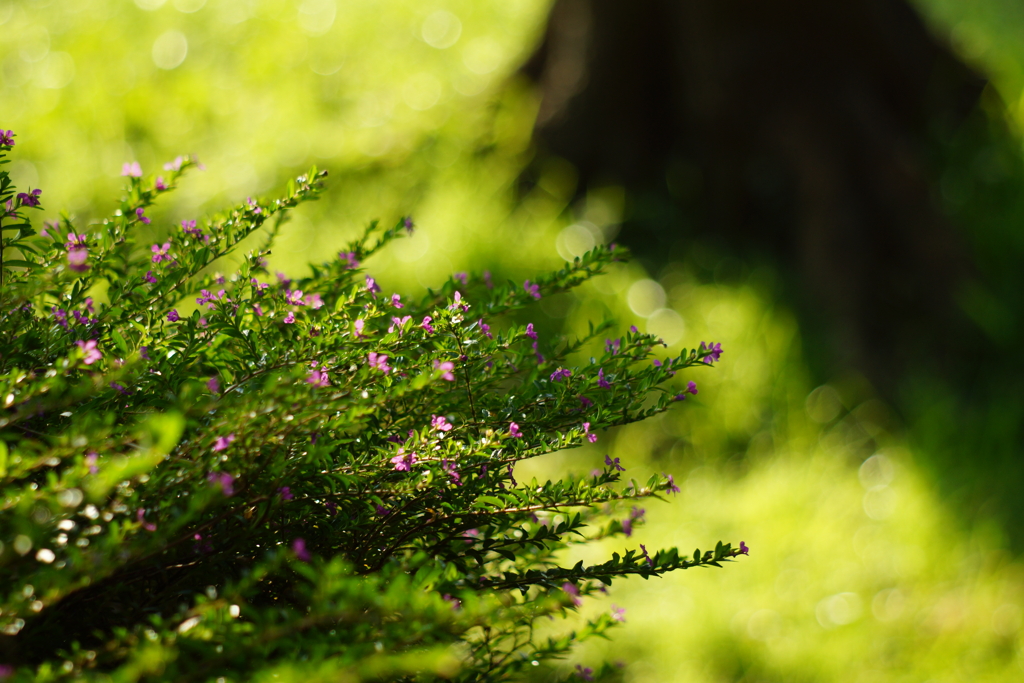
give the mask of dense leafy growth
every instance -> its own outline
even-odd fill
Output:
[[[538,619],[578,607],[582,598],[627,575],[650,577],[695,566],[719,565],[747,549],[720,543],[706,552],[628,550],[601,564],[562,566],[568,545],[630,532],[643,511],[624,512],[630,501],[677,490],[671,476],[653,475],[647,483],[620,482],[618,460],[608,459],[588,476],[547,482],[516,482],[515,463],[597,439],[598,430],[643,419],[696,391],[693,381],[680,394],[666,388],[676,371],[717,361],[722,348],[705,344],[676,358],[650,362],[659,340],[633,330],[579,369],[567,362],[608,328],[600,324],[583,340],[546,340],[508,315],[543,296],[576,285],[625,255],[620,248],[599,248],[534,283],[494,285],[488,275],[456,277],[413,302],[384,292],[360,265],[389,242],[414,232],[408,218],[387,230],[373,223],[346,250],[302,279],[268,282],[265,256],[291,208],[318,196],[325,173],[312,170],[295,181],[281,200],[248,202],[203,224],[187,221],[153,246],[136,242],[147,208],[197,162],[184,157],[168,165],[164,177],[144,178],[138,164],[125,164],[128,191],[111,218],[82,230],[67,217],[35,234],[26,215],[39,205],[39,191],[16,193],[6,173],[0,174],[3,241],[0,335],[0,676],[31,680],[285,680],[311,676],[332,680],[429,679],[502,680],[567,652],[576,641],[606,632],[622,614],[604,614],[569,633],[537,632]],[[249,236],[260,242],[228,277],[213,270]],[[0,151],[11,150],[14,135],[4,131]]]

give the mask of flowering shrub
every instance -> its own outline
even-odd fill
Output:
[[[275,201],[251,200],[208,221],[187,220],[154,244],[138,244],[136,227],[150,223],[145,211],[198,162],[184,156],[148,178],[136,162],[124,165],[128,191],[111,217],[83,229],[65,217],[35,234],[25,212],[40,208],[40,190],[16,193],[6,173],[0,174],[3,285],[0,295],[0,677],[28,680],[284,680],[313,677],[342,681],[410,679],[506,680],[623,621],[620,607],[587,621],[579,630],[542,637],[534,631],[539,619],[575,608],[622,576],[650,577],[695,566],[718,566],[748,549],[721,543],[706,551],[628,549],[600,564],[561,566],[557,559],[569,544],[631,533],[644,517],[636,499],[679,491],[670,475],[654,475],[645,483],[620,481],[621,459],[606,457],[585,477],[543,482],[517,482],[513,466],[523,460],[598,440],[600,430],[645,418],[698,391],[694,382],[669,390],[675,372],[717,360],[722,347],[705,344],[676,358],[649,362],[659,340],[633,330],[581,368],[570,359],[607,329],[596,325],[584,340],[550,340],[504,315],[602,272],[623,250],[600,247],[550,276],[503,286],[463,273],[417,299],[388,293],[361,266],[389,242],[414,232],[408,218],[387,229],[372,223],[356,241],[304,279],[268,278],[265,258],[290,208],[317,197],[325,173],[312,169]],[[210,269],[256,232],[263,241],[229,277]],[[14,146],[14,134],[0,130],[0,153]],[[601,673],[579,665],[574,675],[590,680]]]

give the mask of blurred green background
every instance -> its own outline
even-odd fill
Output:
[[[648,522],[625,545],[708,547],[718,540],[748,543],[752,555],[725,569],[622,584],[584,610],[625,606],[627,622],[611,642],[591,643],[567,666],[621,660],[626,681],[851,681],[1024,681],[1024,565],[1020,557],[1017,484],[1022,470],[1019,439],[1024,403],[1012,359],[1020,348],[1023,169],[1020,136],[1024,111],[1024,8],[1007,0],[917,0],[934,33],[989,79],[994,93],[945,143],[936,165],[943,211],[964,231],[986,283],[970,291],[966,305],[987,338],[976,354],[993,365],[966,397],[936,378],[916,377],[887,402],[856,372],[817,369],[777,268],[766,262],[722,273],[722,255],[698,247],[655,271],[634,261],[571,294],[542,299],[534,321],[549,334],[610,316],[663,336],[673,351],[713,338],[726,349],[720,367],[694,376],[701,393],[668,415],[603,436],[598,444],[525,467],[543,477],[591,470],[610,452],[640,480],[653,470],[674,472],[683,490],[673,501],[648,505]],[[0,126],[18,133],[11,173],[20,186],[42,187],[47,220],[67,208],[82,225],[113,209],[122,162],[138,160],[148,176],[179,154],[196,153],[208,170],[192,175],[168,203],[152,211],[154,239],[178,223],[255,195],[271,195],[312,163],[331,171],[324,199],[299,211],[271,258],[273,269],[300,276],[309,261],[330,258],[367,220],[413,214],[419,231],[368,265],[385,287],[407,294],[436,285],[456,271],[491,269],[498,277],[529,277],[615,237],[630,198],[615,185],[580,191],[572,164],[536,153],[531,136],[540,98],[518,71],[544,34],[548,0],[393,0],[389,2],[317,0],[0,0]],[[621,539],[585,552],[593,560],[624,545]]]

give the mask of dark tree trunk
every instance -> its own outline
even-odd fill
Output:
[[[944,345],[952,328],[962,324],[955,300],[958,285],[971,269],[969,257],[933,199],[928,145],[963,118],[977,103],[985,83],[939,44],[904,0],[773,0],[649,0],[629,4],[612,0],[557,0],[544,42],[523,70],[538,83],[543,96],[536,133],[542,149],[571,161],[580,171],[581,188],[620,183],[634,200],[620,239],[640,254],[655,259],[680,240],[714,240],[735,254],[770,253],[801,293],[803,309],[831,337],[833,360],[861,369],[881,389],[892,389],[891,380],[926,355],[939,364],[956,350]],[[662,197],[670,211],[647,210]]]

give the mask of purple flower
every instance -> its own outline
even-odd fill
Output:
[[[458,281],[464,286],[466,286],[468,282],[468,274],[464,272],[460,272],[454,274],[453,278]]]
[[[34,207],[38,206],[40,202],[38,198],[41,193],[41,189],[30,190],[30,193],[18,193],[17,198],[20,204],[27,207]]]
[[[206,384],[207,388],[212,392],[210,393],[219,394],[220,392],[220,387],[218,377],[214,376],[209,379]]]
[[[122,169],[121,176],[132,177],[142,177],[142,170],[139,162],[135,161],[130,163],[124,163]]]
[[[98,454],[94,451],[89,451],[86,456],[84,460],[85,464],[88,466],[90,474],[97,474],[99,470],[98,466],[96,465],[98,458]]]
[[[673,400],[680,401],[685,400],[687,393],[695,395],[698,393],[697,386],[695,382],[689,381],[686,389],[681,393],[675,396]]]
[[[494,286],[492,280],[492,276],[490,271],[483,271],[483,277],[485,284],[488,289],[493,289]]]
[[[410,471],[411,467],[418,462],[415,452],[406,453],[403,448],[399,448],[397,455],[391,458],[390,462],[393,464],[396,471]]]
[[[375,279],[368,275],[366,277],[366,286],[367,290],[374,296],[381,291],[380,286],[376,283]]]
[[[407,216],[402,219],[403,225],[410,235],[413,231],[414,227],[414,223],[411,218]]]
[[[291,548],[298,560],[309,563],[312,557],[307,549],[305,540],[300,537],[294,539]]]
[[[623,520],[622,525],[625,535],[628,537],[632,535],[632,531],[633,523],[643,518],[645,511],[644,509],[633,506],[627,519]]]
[[[220,487],[223,494],[227,497],[233,496],[234,492],[234,487],[235,477],[227,473],[220,473],[210,472],[207,476],[208,481]]]
[[[583,423],[584,434],[587,438],[589,442],[593,443],[597,441],[597,435],[590,432],[590,423],[588,422]]]
[[[138,220],[147,225],[151,223],[151,219],[150,219],[144,215],[144,210],[142,207],[138,207],[135,212]]]
[[[176,309],[172,309],[167,315],[167,320],[171,322],[176,322],[180,320],[180,317]]]
[[[404,308],[404,304],[401,302],[401,298],[399,294],[396,293],[391,295],[391,304],[394,308],[399,309]]]
[[[673,475],[663,473],[667,480],[667,485],[666,490],[671,493],[676,494],[680,492],[680,488],[675,484]]]
[[[159,191],[163,191],[167,190],[167,186],[165,182],[163,177],[158,176],[155,183],[155,189]]]
[[[745,555],[749,555],[749,548],[742,540],[738,549],[734,549],[731,553],[732,557],[740,554]]]
[[[296,320],[294,312],[289,311],[285,317],[282,322],[286,324],[293,324]]]
[[[621,466],[620,459],[619,457],[612,459],[610,455],[606,455],[604,461],[607,466],[612,468],[616,471],[620,472],[625,471],[625,468]]]
[[[142,345],[139,349],[139,353],[140,357],[146,360],[150,360],[150,357],[148,353],[148,347]]]
[[[642,555],[646,560],[649,566],[653,567],[654,565],[653,559],[650,556],[646,548],[643,544],[640,544],[640,548],[642,552]]]
[[[110,382],[110,387],[114,389],[120,393],[124,395],[129,395],[132,393],[122,385],[116,382]]]
[[[388,507],[379,504],[375,504],[374,508],[377,515],[382,517],[386,516],[391,513]]]
[[[102,354],[98,351],[96,340],[90,340],[86,341],[76,341],[76,345],[81,349],[84,355],[83,361],[86,365],[90,365],[102,358]]]
[[[454,370],[454,364],[449,361],[442,362],[435,359],[433,365],[436,371],[438,370],[442,372],[441,378],[447,381],[454,381],[455,377],[452,371]]]
[[[513,487],[517,487],[517,482],[514,476],[513,472],[513,468],[512,464],[509,464],[507,470],[507,474],[510,480]],[[522,436],[520,435],[512,435],[515,436]],[[514,422],[513,425],[514,427]]]
[[[263,316],[263,312],[262,307],[258,304],[253,304],[253,308],[252,306],[254,312],[257,317],[261,317]]]
[[[612,603],[611,610],[612,614],[612,618],[616,621],[625,623],[625,608],[620,608],[613,604]]]
[[[356,257],[356,252],[339,252],[338,256],[346,269],[357,269],[360,264]]]
[[[522,438],[523,436],[517,423],[513,422],[510,424],[509,433],[511,437],[516,438]]]
[[[147,271],[147,272],[144,278],[146,282],[152,284],[156,284],[158,280],[154,275],[152,271]]]
[[[494,339],[490,329],[490,326],[483,321],[481,318],[478,322],[478,326],[482,334],[489,339]]]
[[[458,471],[453,461],[443,459],[441,463],[442,471],[448,476],[452,483],[458,486],[462,485],[460,473]]]
[[[593,406],[593,401],[583,395],[579,395],[578,398],[581,404],[581,410],[584,410]]]
[[[588,667],[584,667],[580,664],[576,664],[576,675],[580,678],[585,681],[593,681],[593,670]]]
[[[631,333],[638,333],[638,329],[635,325],[631,325],[630,330]]]
[[[606,339],[606,351],[611,353],[612,355],[616,355],[619,351],[621,347],[621,339],[612,340],[610,339]]]
[[[330,384],[327,372],[320,369],[314,368],[309,374],[306,379],[306,382],[314,387],[325,387],[330,386]]]
[[[525,335],[530,338],[536,341],[538,339],[537,334],[534,329],[533,323],[529,323],[526,328]]]
[[[605,389],[611,389],[611,384],[605,379],[604,375],[603,368],[599,369],[598,380],[598,387]]]
[[[51,309],[52,314],[58,324],[62,326],[65,330],[69,328],[67,314],[63,309],[60,309],[55,306],[54,305]]]
[[[11,147],[15,146],[15,142],[13,138],[14,134],[12,130],[4,130],[0,129],[0,145]]]
[[[549,381],[554,382],[558,382],[563,379],[567,379],[571,377],[572,373],[570,369],[559,368],[552,373],[549,377]]]
[[[531,284],[529,280],[526,280],[523,285],[523,287],[527,294],[538,300],[542,298],[540,292],[538,284]]]
[[[449,431],[454,427],[450,422],[449,424],[444,416],[431,415],[431,427],[436,430],[445,432]]]
[[[291,290],[286,291],[285,298],[287,304],[294,305],[304,305],[305,301],[302,299],[303,294],[302,290]]]
[[[305,303],[310,306],[311,309],[316,310],[322,307],[324,303],[318,293],[314,293],[305,295]]]
[[[226,436],[218,436],[215,441],[212,451],[217,452],[225,450],[235,439],[235,433],[231,433]]]
[[[429,334],[433,334],[435,332],[435,328],[431,326],[432,316],[425,316],[420,326],[423,329]]]
[[[375,352],[370,352],[368,355],[369,366],[374,369],[378,369],[386,375],[392,368],[386,364],[388,356],[384,354],[379,354]]]
[[[562,588],[563,591],[570,596],[573,603],[577,607],[583,604],[579,596],[580,595],[579,590],[575,585],[569,582],[564,582]]]
[[[203,289],[201,291],[201,296],[196,298],[196,302],[198,305],[209,304],[208,308],[212,308],[214,307],[212,303],[209,303],[216,300],[216,298],[209,290]]]
[[[292,500],[294,497],[290,490],[290,486],[283,486],[278,489],[278,493],[281,499],[285,501]]]
[[[162,245],[155,244],[151,246],[151,251],[153,255],[151,259],[152,263],[158,263],[172,260],[168,254],[171,244],[169,241]]]
[[[723,351],[720,343],[708,342],[706,346],[702,340],[698,349],[698,355],[703,356],[703,363],[710,364],[713,362],[718,362]]]
[[[275,275],[281,287],[287,289],[290,285],[292,281],[285,273],[278,271]]]

